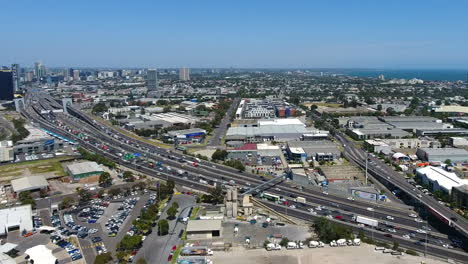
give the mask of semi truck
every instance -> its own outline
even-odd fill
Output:
[[[306,199],[303,197],[297,197],[295,200],[296,202],[304,204],[306,203]]]
[[[206,247],[183,247],[181,250],[180,255],[185,256],[209,256],[213,255],[213,251],[210,249]]]
[[[362,216],[358,215],[352,217],[353,221],[370,226],[377,227],[378,225],[378,220]]]

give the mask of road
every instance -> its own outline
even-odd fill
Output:
[[[238,186],[248,187],[258,185],[264,182],[257,175],[246,173],[240,173],[236,170],[232,168],[204,161],[198,161],[200,166],[194,167],[186,164],[188,161],[193,162],[193,158],[188,157],[163,149],[148,144],[125,136],[117,132],[111,127],[104,127],[97,124],[89,117],[75,109],[69,107],[69,111],[83,118],[87,123],[71,118],[67,115],[62,115],[58,116],[63,123],[58,123],[55,117],[46,116],[46,117],[31,112],[23,113],[29,118],[35,120],[50,130],[73,139],[79,141],[82,146],[95,152],[99,153],[120,163],[122,160],[114,153],[122,151],[129,153],[144,153],[147,159],[163,162],[165,165],[162,171],[155,168],[149,168],[141,164],[134,164],[136,170],[143,172],[150,175],[161,175],[160,178],[173,179],[176,183],[203,191],[210,187],[206,184],[200,184],[199,180],[203,179],[209,180],[213,183],[226,184],[228,180],[234,180]],[[372,216],[373,213],[362,209],[374,205],[361,201],[350,201],[343,197],[328,195],[323,195],[321,191],[309,189],[305,192],[299,191],[284,184],[278,185],[278,190],[268,190],[268,192],[272,192],[279,195],[286,196],[292,195],[305,197],[308,201],[327,204],[332,203],[342,206],[350,207],[352,211],[359,210],[361,215]],[[400,216],[404,213],[399,210],[381,206],[379,210],[386,214],[395,216],[400,222]],[[79,131],[85,131],[89,136],[89,140],[81,140],[69,132],[73,129],[79,129]],[[170,167],[184,170],[188,172],[189,177],[183,177],[168,173]],[[100,147],[104,142],[109,149],[104,152]],[[39,110],[32,110],[37,113]],[[124,164],[128,166],[132,164]]]
[[[235,98],[220,123],[219,127],[215,129],[213,135],[209,141],[207,145],[207,146],[211,147],[218,146],[221,144],[221,140],[222,138],[225,134],[227,130],[230,123],[230,119],[234,112],[235,112],[240,101],[240,98]]]
[[[180,232],[185,229],[185,224],[176,220],[169,220],[169,227],[170,233],[165,236],[159,236],[157,230],[156,226],[153,231],[146,239],[143,244],[143,247],[139,251],[135,257],[135,259],[143,258],[148,262],[146,263],[164,264],[168,263],[167,259],[172,249],[173,245],[179,245],[181,241],[179,237]],[[167,216],[166,212],[173,202],[177,202],[179,205],[179,217],[187,217],[188,215],[189,209],[195,205],[195,199],[193,196],[185,195],[174,195],[171,201],[164,209],[159,219],[165,219]]]

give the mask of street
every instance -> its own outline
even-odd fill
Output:
[[[222,120],[218,128],[217,128],[213,131],[213,135],[209,141],[207,145],[209,147],[219,146],[221,144],[221,140],[223,136],[226,132],[230,123],[230,118],[235,110],[237,109],[237,105],[239,104],[240,98],[235,98],[237,99],[234,99],[231,105]]]

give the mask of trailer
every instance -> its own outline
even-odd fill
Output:
[[[183,247],[180,252],[180,255],[185,256],[209,256],[213,255],[213,254],[212,250],[206,247]]]
[[[370,226],[377,227],[379,222],[378,221],[378,220],[362,216],[357,215],[352,218],[355,222],[363,224]]]

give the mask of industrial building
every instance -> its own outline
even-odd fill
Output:
[[[32,212],[31,205],[27,204],[29,205],[24,205],[15,207],[0,209],[0,236],[6,235],[9,232],[15,230],[25,231],[28,232],[33,230]]]
[[[67,170],[69,174],[72,178],[74,180],[78,180],[89,177],[93,176],[97,176],[101,175],[104,171],[103,170],[96,162],[87,161],[85,162],[74,163],[67,166]]]
[[[11,141],[1,141],[0,144],[0,162],[9,162],[14,160],[14,155],[13,142]]]
[[[416,169],[416,177],[419,177],[424,184],[428,185],[431,191],[442,191],[448,194],[451,194],[452,188],[457,187],[468,184],[468,180],[464,179],[460,179],[454,172],[449,172],[440,167],[429,166],[422,168]]]
[[[171,125],[169,126],[184,125],[189,125],[194,124],[199,121],[199,119],[193,116],[177,113],[171,112],[167,112],[169,113],[163,113],[147,115],[142,115],[141,118],[145,121],[162,121],[166,122]]]
[[[53,152],[54,151],[63,148],[63,143],[61,140],[57,140],[53,137],[48,135],[47,133],[40,129],[30,126],[26,125],[25,128],[31,133],[27,137],[22,140],[18,141],[13,147],[14,155],[26,154],[32,154]]]
[[[286,118],[296,116],[296,114],[299,110],[293,105],[286,102],[282,100],[262,99],[263,100],[255,99],[243,99],[240,103],[238,108],[236,112],[236,118],[241,119],[241,118],[250,119],[267,119],[279,117],[280,118]]]
[[[288,141],[286,149],[289,159],[297,161],[315,160],[318,161],[333,161],[337,159],[341,156],[341,152],[338,148],[336,144],[331,141],[327,140],[317,140],[315,141]]]
[[[177,130],[173,131],[169,131],[165,137],[170,140],[176,142],[183,144],[190,143],[199,143],[203,141],[206,135],[206,130],[198,128],[192,128],[194,129]]]
[[[456,136],[463,135],[468,135],[468,129],[458,128],[448,128],[446,129],[416,129],[416,135],[419,136],[429,136],[448,135]]]
[[[375,117],[362,117],[344,118],[338,119],[340,124],[347,128],[347,133],[355,139],[359,140],[363,140],[377,138],[401,138],[406,137],[411,135],[411,134],[401,129],[395,127],[382,121]]]
[[[468,147],[468,138],[466,137],[450,137],[449,141],[451,146],[456,147]]]
[[[468,161],[468,151],[464,149],[452,148],[419,148],[416,153],[416,154],[420,160],[432,162],[435,161],[443,162],[448,159],[452,162],[463,162]]]
[[[221,237],[222,227],[222,220],[212,219],[214,220],[188,220],[186,231],[188,240],[205,239],[217,238]]]
[[[26,176],[28,177],[24,177],[17,179],[11,180],[11,184],[14,192],[18,194],[25,191],[47,190],[49,185],[45,177],[43,176]]]
[[[380,120],[396,128],[411,132],[416,132],[417,129],[449,129],[453,128],[453,124],[447,124],[442,122],[442,120],[431,117],[425,116],[386,116],[384,117],[379,117],[379,121]]]

